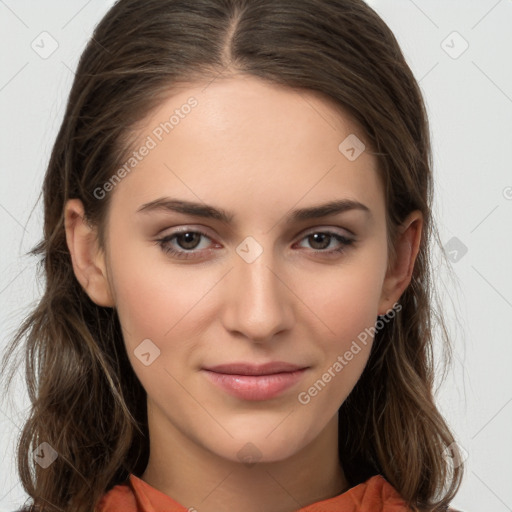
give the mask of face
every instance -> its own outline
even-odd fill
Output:
[[[160,426],[178,431],[196,445],[230,460],[240,460],[240,448],[251,442],[262,462],[288,458],[316,438],[337,416],[337,411],[360,377],[371,350],[371,336],[362,344],[361,335],[383,312],[383,286],[388,260],[384,196],[374,157],[366,150],[356,157],[341,144],[350,135],[364,141],[364,134],[330,103],[317,95],[269,84],[252,77],[238,77],[184,87],[163,103],[142,124],[134,158],[122,180],[113,187],[107,225],[107,270],[130,361],[147,394],[151,413]],[[335,201],[341,207],[332,212],[311,210]]]

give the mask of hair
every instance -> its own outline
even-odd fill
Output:
[[[120,0],[114,4],[97,26],[80,59],[60,129],[54,145],[44,179],[44,232],[42,240],[28,254],[40,256],[39,271],[45,275],[45,293],[18,329],[3,360],[4,369],[15,350],[23,345],[25,376],[31,407],[17,446],[17,470],[34,510],[90,512],[108,489],[125,481],[130,473],[141,474],[147,465],[149,453],[146,395],[128,360],[116,309],[97,306],[76,280],[65,236],[64,211],[67,200],[78,197],[83,203],[87,221],[98,229],[100,248],[105,248],[105,227],[110,195],[100,200],[93,192],[110,179],[132,149],[134,130],[176,85],[241,74],[299,90],[313,91],[342,108],[362,128],[368,148],[376,155],[385,196],[388,236],[392,246],[399,225],[412,210],[421,210],[424,221],[420,245],[410,284],[400,298],[401,312],[376,333],[369,360],[357,384],[339,409],[339,457],[350,485],[357,485],[376,473],[384,476],[414,510],[444,511],[460,486],[464,465],[450,464],[445,450],[458,454],[452,433],[434,403],[434,328],[438,326],[445,361],[451,360],[450,340],[441,312],[434,307],[437,295],[431,278],[432,258],[429,248],[440,239],[432,216],[433,182],[429,125],[421,91],[390,28],[363,0]],[[42,442],[48,442],[59,455],[48,468],[33,463],[31,452]]]

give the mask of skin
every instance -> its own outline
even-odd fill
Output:
[[[372,338],[324,388],[305,405],[298,402],[298,393],[309,389],[366,328],[375,325],[377,315],[389,311],[409,284],[421,237],[422,219],[419,211],[412,212],[402,225],[396,242],[397,258],[388,261],[384,192],[377,170],[377,160],[368,149],[352,162],[337,147],[350,133],[365,141],[364,133],[329,101],[313,92],[294,90],[241,75],[204,84],[191,84],[176,91],[141,123],[137,148],[155,128],[193,95],[199,103],[113,190],[107,223],[107,251],[98,249],[95,229],[84,222],[83,204],[77,198],[66,203],[66,235],[76,277],[96,304],[117,308],[130,361],[147,394],[151,453],[143,480],[187,507],[203,512],[230,510],[289,512],[341,493],[349,487],[338,457],[338,409],[359,379],[369,356]],[[248,401],[229,395],[206,379],[201,367],[237,361],[254,362],[285,361],[309,367],[299,382],[279,396],[265,401]],[[139,206],[164,196],[205,203],[234,213],[233,224],[169,211],[137,212]],[[356,209],[316,219],[285,223],[290,210],[347,198],[367,205],[369,213]],[[179,259],[165,253],[155,241],[180,229],[204,231],[208,236],[187,241],[175,237],[167,246],[194,253],[196,258]],[[264,252],[250,264],[235,251],[248,235],[254,238]],[[160,355],[146,367],[133,352],[147,338],[160,349]],[[316,241],[307,235],[327,230],[355,240],[340,253],[327,253],[344,245],[334,238]],[[249,442],[257,464],[246,464],[237,454]]]

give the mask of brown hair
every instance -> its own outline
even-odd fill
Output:
[[[98,199],[93,191],[104,184],[127,158],[133,130],[176,84],[242,73],[297,89],[316,91],[346,110],[359,125],[378,159],[387,208],[388,235],[392,241],[398,225],[413,210],[419,209],[425,218],[421,244],[410,285],[400,298],[401,313],[376,334],[369,361],[358,383],[340,409],[339,457],[351,486],[380,472],[415,509],[444,510],[459,488],[463,466],[450,464],[444,453],[448,448],[456,455],[453,437],[434,402],[433,327],[438,322],[447,362],[450,358],[450,342],[441,316],[434,307],[435,291],[432,283],[430,246],[439,240],[432,216],[432,168],[429,128],[421,92],[392,32],[378,15],[361,0],[119,0],[97,26],[80,59],[60,130],[54,145],[44,182],[44,238],[30,253],[41,256],[46,288],[38,305],[25,320],[4,357],[3,366],[25,337],[26,380],[32,409],[21,434],[17,455],[18,470],[23,486],[39,510],[90,512],[107,489],[126,480],[129,473],[142,474],[148,460],[149,448],[145,392],[130,366],[115,309],[94,305],[75,278],[65,237],[63,212],[67,199],[78,198],[83,202],[88,221],[99,228],[100,244],[104,247],[104,226],[110,198]],[[42,442],[48,442],[59,455],[45,470],[33,462],[31,452]]]

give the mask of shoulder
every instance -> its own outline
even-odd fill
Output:
[[[368,495],[376,494],[380,495],[384,503],[393,510],[410,510],[402,496],[398,492],[388,481],[382,474],[378,474],[371,477],[362,485],[356,487],[355,489],[364,487]],[[464,512],[449,506],[445,510],[448,512]],[[420,509],[420,512],[424,512],[424,509]]]
[[[135,497],[128,480],[126,482],[116,485],[103,495],[96,506],[95,512],[114,512],[120,510],[127,512],[134,510],[137,510],[137,505]]]

